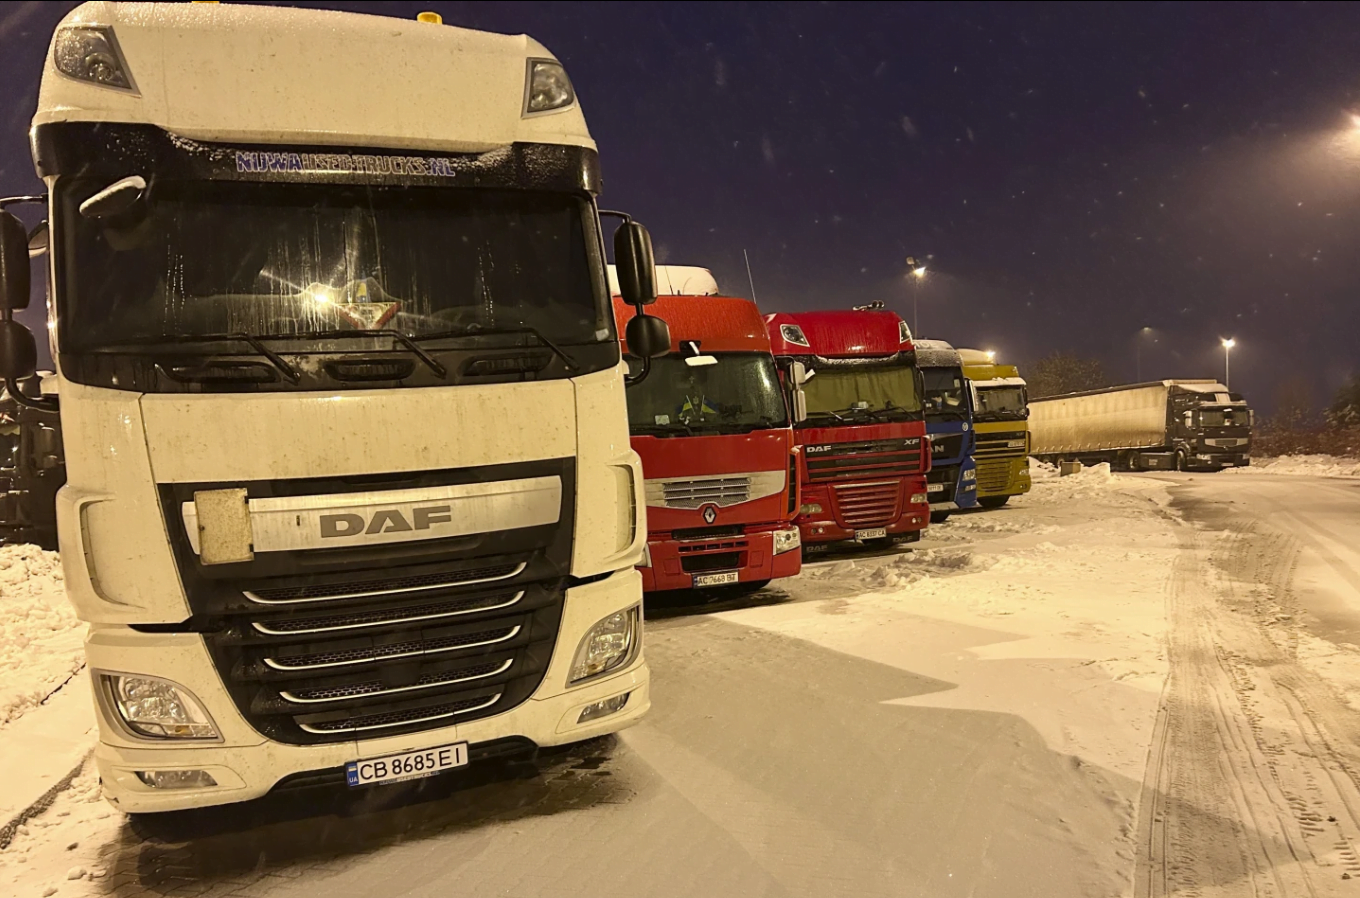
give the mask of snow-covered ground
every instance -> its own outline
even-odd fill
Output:
[[[1243,474],[1277,474],[1326,477],[1360,477],[1360,460],[1329,455],[1298,455],[1259,458],[1253,457],[1249,467],[1229,469],[1228,473]]]
[[[65,596],[58,554],[26,545],[0,547],[0,739],[5,725],[34,708],[83,666],[84,625],[77,620]]]

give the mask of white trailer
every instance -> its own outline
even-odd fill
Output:
[[[51,230],[49,312],[69,476],[56,507],[67,593],[89,630],[86,651],[101,733],[94,753],[106,797],[126,812],[154,812],[240,801],[304,784],[370,786],[612,732],[634,723],[650,708],[638,565],[647,536],[641,465],[629,442],[621,361],[597,207],[599,157],[564,67],[534,39],[450,28],[428,13],[415,20],[258,5],[85,2],[57,26],[45,65],[31,139]],[[0,211],[3,375],[12,382],[33,371],[34,338],[10,313],[28,301],[27,233],[14,214]],[[614,235],[624,298],[641,308],[655,297],[648,234],[629,219]],[[666,353],[670,338],[654,316],[630,320],[627,344],[636,352]]]
[[[1126,469],[1196,469],[1213,470],[1249,464],[1252,413],[1241,396],[1214,380],[1168,380],[1031,400],[1029,421],[1033,455],[1046,461],[1078,460],[1089,463],[1105,461]]]

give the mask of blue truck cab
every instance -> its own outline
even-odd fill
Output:
[[[915,340],[917,363],[923,378],[923,402],[927,433],[931,441],[932,467],[926,479],[932,523],[943,523],[954,510],[974,508],[977,504],[976,467],[973,456],[974,442],[970,394],[964,376],[960,354],[947,342],[936,340]]]

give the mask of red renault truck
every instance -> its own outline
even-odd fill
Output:
[[[631,445],[642,458],[649,537],[641,569],[645,591],[740,585],[754,590],[777,578],[795,575],[801,570],[800,533],[793,523],[799,505],[794,434],[763,320],[753,301],[714,295],[662,295],[651,313],[667,315],[672,339],[671,354],[650,360],[650,377],[627,390]],[[615,297],[617,324],[625,327],[634,310]]]
[[[910,329],[897,315],[877,305],[852,310],[773,314],[765,316],[771,345],[796,406],[805,406],[806,419],[796,424],[795,441],[802,449],[799,464],[801,499],[797,523],[807,553],[844,541],[875,545],[919,540],[929,521],[926,477],[931,461],[921,399],[922,391]]]

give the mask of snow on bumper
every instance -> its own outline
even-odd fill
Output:
[[[92,629],[86,648],[91,670],[152,675],[183,685],[204,704],[221,734],[220,740],[172,743],[130,736],[105,699],[95,699],[101,737],[94,753],[107,799],[127,813],[160,812],[249,800],[267,794],[280,780],[294,774],[338,768],[354,760],[465,742],[472,745],[510,737],[524,737],[541,747],[574,742],[621,730],[637,722],[650,708],[649,669],[641,652],[624,670],[575,687],[567,687],[568,673],[579,642],[597,621],[641,602],[641,576],[631,569],[567,591],[559,639],[543,682],[527,701],[500,715],[414,734],[319,745],[292,745],[268,741],[246,723],[227,693],[198,634],[148,634],[117,627]],[[143,784],[138,771],[204,770],[219,784],[214,788],[160,790]],[[620,712],[581,725],[576,722],[585,706],[627,694],[627,703]]]

